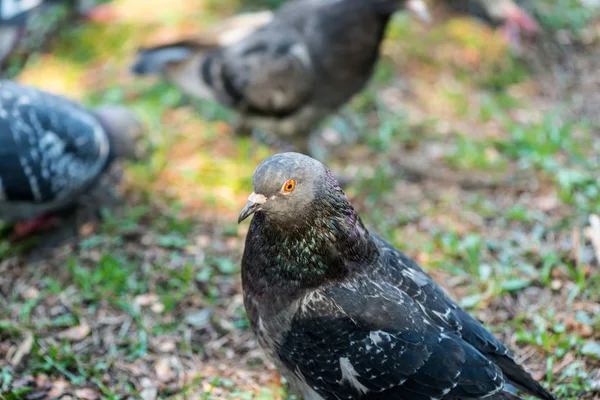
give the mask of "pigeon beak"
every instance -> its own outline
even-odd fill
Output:
[[[249,197],[246,205],[240,213],[238,219],[238,224],[246,219],[257,211],[259,211],[261,206],[265,203],[267,199],[264,195],[260,194],[252,193]]]
[[[431,16],[428,8],[426,4],[423,0],[408,0],[406,4],[406,9],[412,12],[421,20],[426,23],[431,23]]]

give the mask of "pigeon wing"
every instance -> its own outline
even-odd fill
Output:
[[[394,398],[426,399],[435,398],[478,398],[495,395],[502,390],[504,383],[503,375],[499,368],[461,337],[438,326],[409,295],[390,284],[362,279],[342,285],[336,285],[308,294],[301,302],[290,329],[284,337],[278,353],[285,365],[324,398],[361,398],[365,399]]]
[[[105,131],[93,114],[77,104],[64,98],[43,92],[8,81],[1,81],[0,86],[0,187],[4,201],[44,203],[64,199],[82,191],[99,176],[108,163],[110,154],[110,143]]]

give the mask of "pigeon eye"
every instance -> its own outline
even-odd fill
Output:
[[[290,180],[286,182],[283,187],[283,191],[288,193],[293,191],[296,185],[295,181],[294,180]]]

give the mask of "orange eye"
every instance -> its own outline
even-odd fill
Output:
[[[283,187],[284,192],[290,192],[294,190],[296,184],[294,180],[290,180],[286,182]]]

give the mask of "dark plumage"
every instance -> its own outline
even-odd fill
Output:
[[[142,134],[142,127],[133,114],[122,107],[106,106],[90,111],[70,100],[9,81],[0,81],[0,219],[10,222],[31,219],[69,206],[95,183],[113,160],[119,157],[137,158],[136,141]]]
[[[254,191],[239,218],[239,222],[254,213],[246,241],[242,262],[242,278],[245,305],[251,325],[261,345],[296,389],[307,399],[517,399],[507,389],[509,383],[541,399],[556,399],[516,363],[508,349],[480,323],[459,307],[414,261],[385,241],[367,230],[330,172],[318,161],[297,153],[282,153],[265,159],[255,171],[253,181]]]
[[[379,56],[379,48],[390,16],[405,4],[414,8],[424,7],[421,0],[292,0],[285,4],[271,17],[258,13],[257,23],[251,24],[251,17],[246,16],[248,29],[223,42],[202,40],[181,42],[141,50],[131,71],[139,75],[162,74],[188,94],[196,97],[213,99],[240,112],[243,127],[257,127],[293,140],[299,151],[307,152],[309,134],[323,118],[334,112],[365,86]]]

